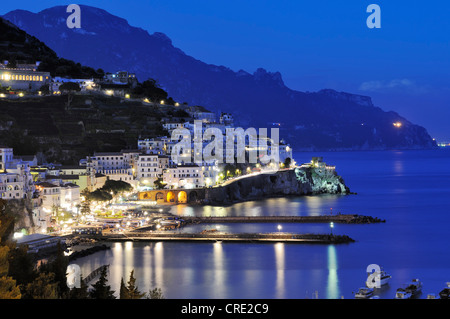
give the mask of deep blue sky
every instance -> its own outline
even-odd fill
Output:
[[[450,141],[450,3],[446,1],[386,0],[305,1],[297,0],[258,1],[232,0],[223,1],[213,0],[98,0],[70,2],[51,0],[18,0],[1,3],[0,15],[15,9],[23,9],[35,12],[57,5],[82,4],[103,8],[113,14],[125,18],[133,26],[140,27],[150,32],[163,32],[171,38],[174,45],[189,55],[208,63],[226,66],[236,71],[240,69],[253,73],[259,66],[273,72],[279,71],[288,87],[302,91],[314,91],[326,88],[372,96],[374,104],[385,110],[394,110],[415,123],[425,126],[433,137],[440,141]],[[369,29],[366,25],[366,8],[371,2],[381,6],[381,29]]]

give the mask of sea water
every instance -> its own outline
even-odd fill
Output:
[[[376,291],[380,298],[394,299],[396,289],[415,278],[423,281],[423,292],[420,298],[426,298],[427,294],[438,294],[450,279],[450,149],[439,150],[295,153],[296,163],[309,162],[313,156],[323,156],[324,161],[334,166],[355,195],[329,195],[277,198],[239,203],[227,207],[178,205],[172,207],[172,213],[181,216],[249,216],[343,214],[360,214],[386,219],[385,223],[357,225],[334,224],[333,230],[329,224],[265,223],[197,225],[187,227],[179,231],[196,232],[206,229],[215,229],[226,232],[280,232],[345,234],[354,239],[353,243],[336,245],[279,243],[249,243],[129,242],[111,243],[111,249],[76,260],[85,276],[98,267],[105,264],[110,264],[108,282],[118,295],[121,278],[126,282],[133,269],[140,290],[146,292],[156,287],[161,288],[165,298],[195,299],[199,298],[214,299],[244,298],[287,299],[319,298],[323,299],[354,298],[354,293],[365,284],[367,267],[371,264],[377,264],[393,276],[388,286]]]

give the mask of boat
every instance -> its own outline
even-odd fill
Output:
[[[422,289],[422,282],[419,281],[419,279],[414,279],[403,288],[401,288],[397,289],[395,299],[410,299],[415,297],[421,293]]]
[[[408,292],[403,288],[398,288],[395,295],[395,299],[410,299],[412,298],[412,294],[409,292]]]
[[[372,297],[374,292],[374,289],[372,288],[362,287],[360,288],[359,288],[358,292],[355,293],[355,298],[360,299],[367,299]]]
[[[381,270],[378,272],[368,273],[368,277],[366,281],[366,286],[370,288],[379,288],[384,285],[388,284],[391,278],[391,275],[390,275],[383,270]],[[377,286],[377,283],[376,278],[379,278],[379,286]]]
[[[440,292],[439,293],[440,300],[441,299],[450,299],[450,282],[447,282],[447,287],[446,287]]]

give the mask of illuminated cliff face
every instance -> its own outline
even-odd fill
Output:
[[[311,185],[311,189],[312,193],[318,193],[341,194],[346,194],[351,193],[349,189],[345,184],[343,180],[334,170],[328,169],[323,170],[319,168],[313,167],[308,168],[296,168],[295,172],[297,180],[301,183],[305,183]]]
[[[261,174],[238,180],[223,187],[217,187],[205,189],[205,203],[216,204],[229,204],[242,201],[252,200],[256,200],[273,197],[293,196],[310,195],[326,193],[333,194],[349,194],[350,190],[345,184],[342,178],[333,171],[326,172],[325,174],[317,174],[316,169],[311,167],[305,167],[292,169],[270,174]]]

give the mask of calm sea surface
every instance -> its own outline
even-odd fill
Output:
[[[118,295],[121,277],[127,282],[133,268],[139,289],[144,292],[156,287],[161,288],[166,298],[195,299],[199,298],[214,299],[244,298],[255,299],[272,299],[313,298],[317,292],[320,299],[354,298],[354,292],[364,286],[368,264],[378,264],[392,276],[389,286],[378,292],[380,298],[392,299],[395,295],[395,290],[414,278],[420,279],[423,283],[422,299],[431,293],[437,294],[450,279],[450,149],[431,151],[334,152],[318,153],[296,153],[295,158],[297,162],[309,162],[312,156],[323,156],[325,162],[336,166],[337,171],[356,195],[340,196],[330,195],[281,198],[241,203],[226,207],[202,207],[174,206],[172,212],[179,215],[213,216],[218,215],[313,215],[329,213],[357,214],[368,215],[385,219],[387,223],[362,225],[348,225],[336,224],[332,233],[348,235],[357,241],[349,244],[333,245],[250,243],[136,243],[132,242],[112,243],[112,249],[76,260],[85,276],[101,265],[110,264],[109,283]],[[277,224],[216,224],[187,227],[181,231],[196,232],[205,229],[216,229],[227,232],[278,232]],[[329,224],[281,224],[283,232],[297,232],[330,233]]]

